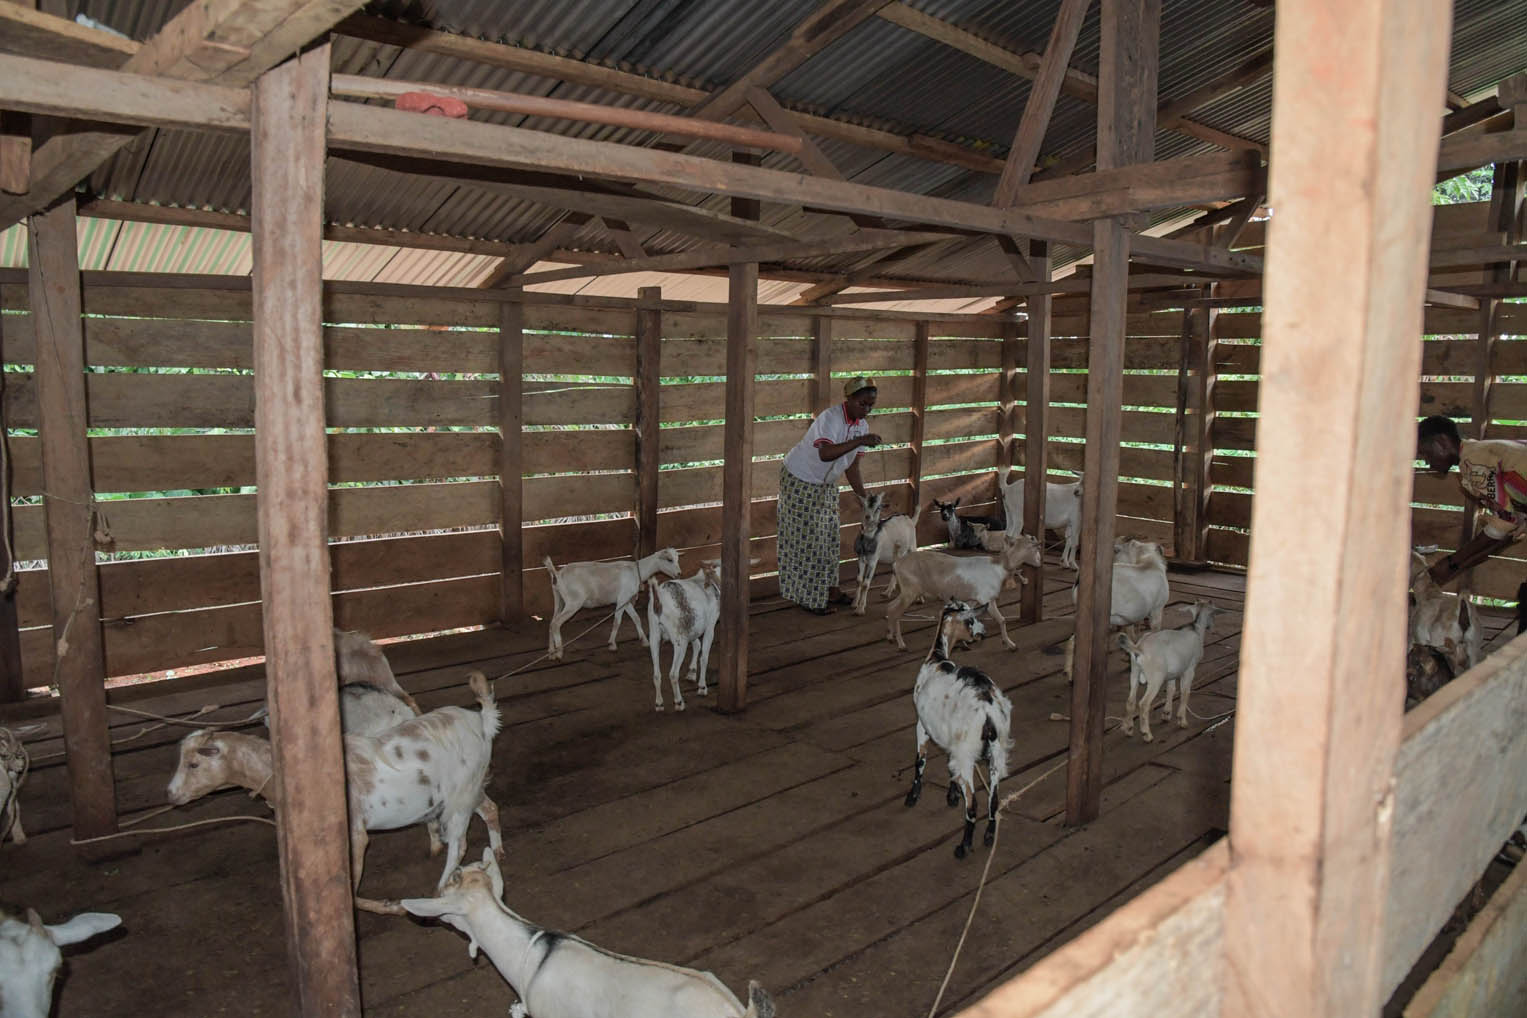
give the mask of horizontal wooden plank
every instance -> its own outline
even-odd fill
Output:
[[[929,345],[928,367],[933,371],[980,369],[1000,371],[1002,343],[998,340],[956,339],[931,339]]]
[[[635,405],[635,391],[633,385],[597,383],[593,384],[527,382],[522,385],[522,425],[537,426],[609,424],[630,426],[634,419]],[[483,401],[489,404],[489,413],[493,413],[492,401]]]
[[[922,451],[921,472],[923,476],[977,471],[992,473],[997,455],[997,439],[956,442],[927,446]]]
[[[661,352],[660,371],[663,377],[725,376],[726,372],[726,344],[724,327],[719,336],[704,338],[675,338],[669,334],[664,336]],[[811,372],[811,352],[809,339],[780,338],[761,338],[756,341],[757,359],[755,370],[758,374],[807,374]]]
[[[926,381],[926,406],[931,407],[955,404],[988,403],[995,405],[999,394],[999,374],[995,371],[979,374],[929,374]],[[883,393],[878,402],[883,405],[904,405],[889,403]]]
[[[975,407],[956,409],[927,411],[924,427],[924,440],[955,438],[999,434],[1000,427],[998,408],[994,405],[987,407]]]
[[[915,364],[914,343],[910,337],[903,339],[845,339],[835,328],[831,349],[832,372],[838,375],[873,374],[878,371],[897,370],[911,370]]]
[[[1407,713],[1394,771],[1393,826],[1389,886],[1383,929],[1381,996],[1388,998],[1527,811],[1527,784],[1520,780],[1527,766],[1527,660],[1527,641],[1519,637]]]
[[[1423,335],[1461,335],[1478,334],[1478,312],[1458,309],[1429,306],[1424,309]],[[1214,333],[1218,338],[1255,338],[1261,335],[1261,316],[1259,312],[1222,312],[1216,318]],[[1527,332],[1527,308],[1519,304],[1502,303],[1502,333],[1517,335]]]

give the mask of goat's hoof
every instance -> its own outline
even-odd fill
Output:
[[[655,711],[661,714],[664,710],[664,707],[662,703],[657,703],[655,706]]]
[[[678,701],[675,705],[675,712],[682,712],[686,709],[686,705],[684,701]]]
[[[1141,737],[1142,741],[1148,743],[1155,741],[1151,732],[1142,730]]]
[[[983,837],[983,843],[986,847],[990,847],[994,843],[995,837],[995,827],[991,826],[988,826]]]
[[[1179,718],[1176,725],[1180,728],[1185,729],[1188,727],[1188,722],[1186,718]]]
[[[967,856],[969,849],[966,844],[962,842],[955,847],[954,852],[956,859],[962,860]]]
[[[708,687],[702,683],[697,690],[697,695],[704,697],[708,695]]]
[[[946,794],[946,802],[949,807],[954,807],[960,804],[962,796],[958,785],[951,784]]]
[[[609,643],[607,646],[607,650],[613,651],[617,651],[617,644],[613,643]]]
[[[915,806],[920,797],[920,788],[914,788],[905,796],[904,805],[909,808]]]

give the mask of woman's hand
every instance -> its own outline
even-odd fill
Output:
[[[867,433],[856,440],[862,446],[874,447],[880,445],[882,441],[881,437],[877,434],[873,433]]]

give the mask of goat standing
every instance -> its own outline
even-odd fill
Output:
[[[896,515],[882,520],[881,514],[885,499],[884,493],[869,494],[863,501],[864,514],[860,533],[855,541],[855,552],[858,558],[858,582],[853,610],[856,615],[864,616],[874,575],[880,561],[894,563],[917,548],[915,526],[916,510],[912,516]],[[894,569],[884,591],[884,599],[889,599],[897,581]]]
[[[984,605],[989,616],[998,623],[1004,644],[1010,649],[1016,649],[1016,644],[1008,635],[997,602],[1000,593],[1010,581],[1028,582],[1021,574],[1022,565],[1039,565],[1040,555],[1038,541],[1020,533],[1009,533],[1004,538],[1002,552],[993,556],[955,556],[924,550],[910,553],[892,565],[900,586],[897,599],[887,609],[888,639],[895,642],[899,649],[906,649],[901,629],[902,615],[921,596],[931,596],[941,602],[960,600],[970,604]]]
[[[1044,513],[1044,528],[1063,534],[1064,540],[1061,561],[1063,568],[1077,569],[1076,555],[1081,525],[1081,481],[1069,483],[1047,482]],[[999,475],[998,481],[1007,520],[1023,521],[1024,478],[1007,485]]]
[[[672,577],[681,573],[676,549],[669,547],[636,561],[570,563],[558,571],[549,555],[543,559],[550,579],[554,598],[554,612],[549,625],[548,658],[561,661],[563,655],[562,626],[583,607],[615,606],[614,618],[607,648],[612,651],[617,648],[617,637],[623,616],[630,616],[643,646],[648,646],[648,638],[634,609],[634,603],[644,584],[659,573]]]
[[[1148,633],[1136,643],[1126,634],[1119,635],[1120,642],[1131,660],[1129,693],[1122,724],[1123,734],[1132,735],[1137,708],[1142,738],[1146,743],[1152,741],[1149,715],[1157,693],[1166,685],[1164,721],[1169,722],[1172,712],[1174,686],[1180,685],[1181,701],[1178,726],[1184,728],[1188,725],[1189,697],[1197,665],[1203,654],[1205,636],[1212,626],[1217,610],[1212,603],[1201,601],[1195,603],[1192,627]]]
[[[1159,544],[1138,540],[1120,539],[1115,542],[1109,625],[1116,627],[1137,627],[1144,622],[1150,630],[1160,629],[1163,609],[1169,598],[1169,584],[1164,553]],[[1066,642],[1065,673],[1069,682],[1072,678],[1074,661],[1075,639],[1074,633]],[[1080,576],[1072,587],[1073,602],[1078,597]]]
[[[955,849],[956,858],[964,858],[971,848],[976,817],[975,769],[984,760],[989,778],[988,822],[983,841],[988,847],[994,841],[997,818],[997,791],[1000,780],[1005,777],[1012,705],[987,674],[975,668],[956,664],[948,655],[957,643],[977,640],[985,633],[973,607],[955,600],[944,607],[932,647],[918,673],[914,689],[917,748],[913,781],[904,803],[909,807],[916,805],[921,793],[928,744],[932,741],[947,752],[950,775],[947,803],[954,807],[963,795],[966,807],[962,839]]]
[[[503,904],[503,878],[491,853],[485,852],[481,862],[455,871],[434,898],[403,899],[398,905],[415,916],[438,918],[469,937],[469,952],[474,958],[480,948],[520,998],[510,1014],[540,1018],[773,1018],[775,1012],[771,999],[756,982],[749,984],[749,1003],[746,1010],[733,993],[711,973],[609,952],[577,937],[541,928],[526,921]]]

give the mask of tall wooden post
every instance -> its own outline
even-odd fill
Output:
[[[1210,474],[1213,454],[1212,425],[1214,414],[1212,395],[1214,375],[1214,324],[1217,311],[1211,304],[1196,304],[1190,300],[1184,310],[1180,350],[1174,465],[1174,522],[1173,555],[1180,561],[1202,563],[1207,557],[1207,501],[1212,490]],[[1212,299],[1215,289],[1212,283],[1201,288],[1203,297]]]
[[[105,671],[97,565],[95,561],[93,491],[87,432],[87,399],[74,200],[71,196],[29,219],[29,298],[36,345],[36,382],[42,455],[56,681],[60,691],[75,838],[92,837],[116,832],[116,812],[114,780],[105,703]]]
[[[726,420],[724,427],[722,582],[720,616],[720,666],[718,704],[723,712],[741,711],[746,705],[750,592],[750,526],[756,361],[758,266],[756,262],[729,265],[729,305],[727,325]],[[749,199],[732,199],[732,215],[755,220],[759,214],[759,202]],[[762,160],[751,153],[733,152],[733,161],[755,165]]]
[[[1091,546],[1080,562],[1072,693],[1066,820],[1072,824],[1087,822],[1099,814],[1102,783],[1102,738],[1105,722],[1107,664],[1112,585],[1112,546],[1115,532],[1122,417],[1122,388],[1129,244],[1124,222],[1116,219],[1094,222],[1094,267],[1091,292],[1091,340],[1087,386],[1086,441],[1082,495],[1082,531]],[[1102,0],[1097,168],[1103,170],[1152,160],[1161,0]]]
[[[1256,482],[1234,755],[1226,916],[1224,1014],[1267,1018],[1347,1018],[1379,1014],[1384,908],[1388,889],[1394,765],[1404,705],[1395,678],[1403,670],[1415,425],[1413,394],[1420,368],[1422,316],[1438,137],[1436,117],[1445,93],[1452,6],[1393,0],[1291,0],[1278,4],[1270,197],[1277,216],[1266,258]],[[1311,422],[1319,422],[1320,440],[1311,443]]]
[[[924,319],[915,323],[914,343],[913,412],[911,443],[913,469],[910,481],[909,506],[911,512],[916,513],[923,497],[922,479],[925,472],[924,446],[926,433],[927,379],[929,359],[930,323]],[[920,521],[914,518],[914,528],[918,527]]]
[[[639,288],[635,327],[636,364],[635,385],[635,450],[637,555],[642,558],[657,551],[657,530],[659,499],[660,455],[662,317],[660,287]]]
[[[325,44],[263,75],[254,85],[252,108],[252,229],[257,503],[267,680],[276,781],[282,805],[277,817],[286,929],[298,1014],[310,1018],[360,1015],[350,878],[345,770],[335,675],[326,524],[328,506],[321,315],[321,237],[330,46]]]
[[[14,578],[9,590],[0,591],[0,703],[18,702],[25,697],[26,684],[22,669],[16,600],[17,578]],[[9,549],[13,544],[14,530],[9,506],[4,506],[5,511],[0,518],[0,525],[6,528],[4,539],[0,541],[0,576],[6,575],[14,565]],[[3,373],[0,371],[0,427],[4,427],[8,408],[7,389]],[[0,364],[4,363],[5,319],[0,315]]]
[[[814,379],[812,405],[806,409],[814,416],[836,402],[831,373],[831,354],[833,330],[833,318],[819,314],[812,317],[813,326],[811,357],[811,368]]]
[[[499,459],[501,552],[500,623],[507,626],[519,623],[524,617],[523,490],[523,454],[522,431],[523,409],[523,303],[507,300],[500,305],[498,421],[500,436],[500,455]]]
[[[1022,530],[1044,543],[1048,461],[1048,407],[1050,387],[1052,297],[1048,294],[1029,296],[1026,306],[1028,313],[1025,410],[1025,485]],[[1037,567],[1027,567],[1029,582],[1021,590],[1020,619],[1028,624],[1043,620],[1044,565]],[[1039,282],[1049,282],[1051,277],[1047,242],[1033,240],[1030,244],[1030,261],[1036,268]]]

